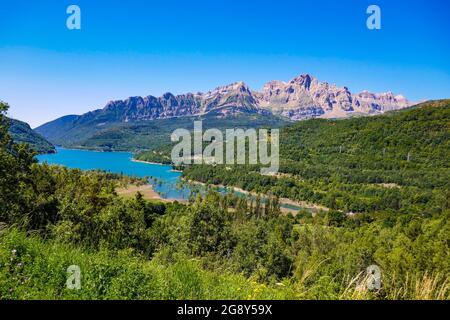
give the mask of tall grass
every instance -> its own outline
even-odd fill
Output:
[[[390,277],[387,275],[383,277],[383,286],[378,290],[373,291],[369,290],[367,284],[370,280],[369,276],[362,273],[352,279],[340,297],[340,299],[358,300],[377,299],[400,300],[450,300],[450,287],[448,277],[438,273],[429,275],[426,271],[425,274],[417,274],[413,275],[407,274],[404,279],[394,276]]]
[[[106,250],[94,251],[52,241],[46,241],[34,235],[28,235],[21,231],[4,229],[0,233],[0,299],[229,299],[389,299],[413,299],[417,300],[438,299],[450,299],[450,289],[448,275],[427,273],[412,275],[408,274],[404,277],[393,275],[383,275],[381,289],[377,291],[369,291],[366,285],[369,277],[363,272],[353,277],[342,279],[337,287],[335,278],[323,277],[312,283],[309,278],[315,273],[314,268],[321,268],[320,263],[306,271],[301,281],[288,280],[270,285],[259,283],[253,279],[247,279],[242,275],[219,271],[203,270],[198,261],[186,257],[177,259],[175,263],[164,263],[157,259],[149,261],[130,250],[112,251]],[[71,265],[78,265],[81,271],[81,290],[67,289],[66,284],[68,275],[67,268]]]
[[[290,299],[294,297],[291,289],[284,287],[270,287],[245,278],[241,275],[218,273],[203,270],[198,262],[187,258],[170,265],[165,265],[155,261],[149,261],[128,250],[113,252],[105,250],[94,252],[50,241],[44,241],[35,236],[30,236],[16,230],[4,231],[0,234],[0,299],[7,299]],[[78,265],[81,271],[81,290],[66,289],[67,269],[70,265]]]

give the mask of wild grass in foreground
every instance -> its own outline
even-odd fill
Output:
[[[216,273],[203,270],[195,260],[187,258],[170,265],[165,265],[155,260],[151,261],[135,256],[129,249],[115,252],[106,250],[91,252],[63,244],[42,240],[36,236],[28,236],[24,233],[14,230],[4,230],[0,236],[0,298],[5,299],[288,299],[295,298],[294,291],[289,287],[271,288],[241,276],[224,273]],[[81,272],[81,290],[70,289],[66,288],[67,268],[71,265],[79,265]]]
[[[138,256],[130,250],[110,251],[105,249],[95,252],[52,241],[46,241],[37,236],[29,235],[14,229],[2,229],[0,236],[0,299],[7,299],[223,299],[314,299],[326,297],[326,292],[318,293],[327,288],[325,283],[307,287],[302,282],[294,283],[285,282],[272,285],[262,284],[241,275],[224,272],[205,271],[195,259],[181,258],[173,264],[166,264],[156,259],[150,261]],[[387,292],[386,299],[449,299],[449,281],[440,274],[424,274],[420,276],[412,276],[401,286],[395,283],[395,276],[385,279],[384,287],[401,288]],[[361,274],[347,281],[347,288],[337,296],[327,298],[344,299],[377,299],[377,292],[367,291],[367,276]],[[81,271],[81,290],[67,289],[66,282],[68,277],[67,268],[71,265],[78,265]]]

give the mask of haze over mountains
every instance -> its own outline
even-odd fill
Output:
[[[253,91],[243,82],[238,82],[217,88],[205,93],[189,93],[178,95],[166,93],[160,97],[149,96],[143,97],[131,97],[125,100],[109,101],[104,108],[89,112],[82,115],[70,115],[62,117],[38,127],[35,130],[54,143],[61,144],[73,143],[82,146],[86,140],[103,134],[103,138],[106,132],[107,140],[111,140],[114,135],[119,139],[123,139],[123,130],[117,131],[118,126],[122,128],[128,124],[140,124],[140,132],[145,131],[141,126],[151,126],[153,121],[158,120],[189,117],[205,117],[218,119],[245,116],[243,121],[250,121],[249,116],[257,118],[259,124],[264,124],[265,118],[268,123],[273,123],[274,119],[281,119],[281,121],[294,121],[315,118],[343,118],[359,115],[368,115],[381,114],[387,111],[405,108],[411,105],[407,99],[400,95],[395,95],[390,92],[378,94],[365,91],[353,95],[346,87],[339,87],[322,82],[307,74],[303,74],[287,82],[277,81],[268,82],[260,91]],[[127,126],[128,134],[133,132]]]

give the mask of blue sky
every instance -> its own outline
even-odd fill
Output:
[[[304,1],[300,0],[256,1],[217,0],[193,1],[158,0],[146,1],[43,0],[39,1],[3,0],[0,4],[0,99],[11,104],[10,116],[29,122],[33,127],[66,114],[77,114],[103,107],[108,100],[125,98],[138,95],[159,95],[168,91],[175,94],[190,91],[206,91],[220,85],[243,80],[253,89],[258,90],[269,80],[288,80],[301,73],[309,73],[325,81],[348,87],[354,93],[365,89],[376,92],[393,91],[414,100],[450,97],[450,2],[440,0],[378,0]],[[366,27],[366,9],[372,3],[381,7],[382,29],[370,31]],[[66,8],[71,4],[77,4],[81,9],[81,30],[67,30],[66,25]]]

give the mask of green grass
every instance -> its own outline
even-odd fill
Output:
[[[236,274],[218,273],[203,270],[197,261],[185,258],[173,264],[166,265],[156,260],[149,261],[135,255],[129,250],[115,252],[104,250],[93,252],[64,244],[41,240],[38,236],[30,236],[15,230],[3,230],[0,236],[0,299],[7,299],[284,299],[295,298],[293,290],[285,287],[271,288]],[[79,265],[81,272],[81,290],[66,289],[67,269],[70,265]]]
[[[101,250],[96,252],[52,241],[44,241],[40,237],[26,234],[14,229],[3,229],[0,233],[0,299],[150,299],[157,300],[164,299],[177,300],[188,299],[192,300],[205,299],[211,300],[224,299],[252,300],[257,299],[375,299],[379,298],[376,292],[370,292],[362,285],[367,279],[363,273],[343,280],[344,288],[337,294],[332,294],[335,290],[336,280],[326,276],[322,277],[312,285],[307,285],[309,276],[316,272],[314,269],[307,270],[301,280],[297,282],[286,281],[272,285],[259,283],[252,279],[247,279],[242,275],[225,272],[205,271],[196,259],[179,258],[177,262],[166,264],[155,258],[150,261],[138,256],[130,250],[115,251]],[[383,278],[383,286],[396,288],[387,292],[383,299],[449,299],[450,284],[445,275],[433,273],[425,273],[418,275],[411,275],[401,282],[393,274]],[[72,265],[80,266],[81,273],[81,290],[66,289],[67,268]],[[319,263],[315,268],[321,268]]]

